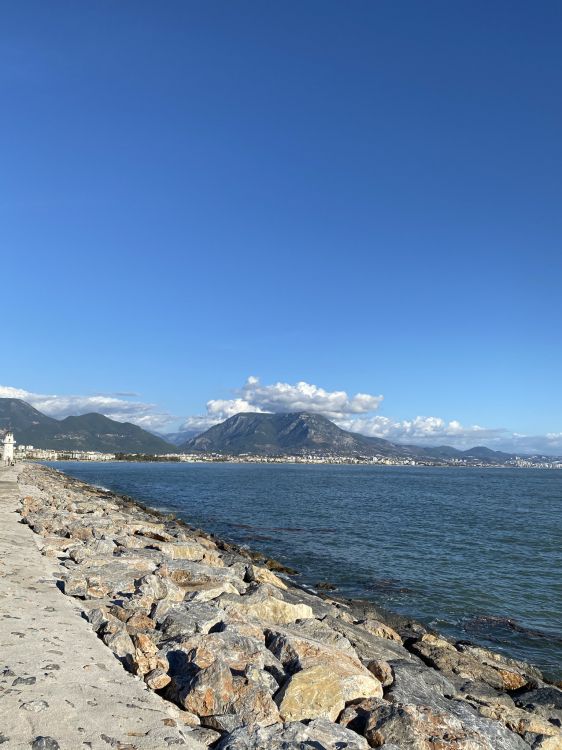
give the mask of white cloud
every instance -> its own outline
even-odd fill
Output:
[[[201,427],[205,429],[238,413],[243,412],[279,413],[304,411],[318,413],[335,420],[353,415],[364,414],[375,411],[379,406],[384,397],[361,393],[350,396],[344,391],[328,391],[315,385],[302,381],[292,384],[280,382],[263,386],[257,377],[251,375],[238,393],[236,398],[228,400],[208,400],[206,415],[190,417],[184,422],[181,429],[189,430]]]
[[[421,445],[437,445],[444,442],[457,447],[472,447],[482,441],[496,440],[506,435],[506,430],[502,428],[485,428],[478,425],[464,426],[457,420],[447,422],[441,418],[432,416],[418,416],[410,420],[394,420],[390,418],[377,415],[354,419],[337,420],[338,425],[348,430],[370,436],[382,438],[401,443],[413,443]]]
[[[59,419],[72,415],[79,415],[91,412],[98,412],[118,421],[125,421],[132,422],[148,430],[157,430],[166,429],[173,420],[172,415],[158,410],[154,404],[133,400],[113,395],[96,394],[91,396],[77,395],[49,395],[34,393],[21,389],[8,386],[0,386],[0,397],[22,399],[46,415]]]

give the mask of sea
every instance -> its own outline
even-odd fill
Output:
[[[383,608],[409,616],[449,636],[485,646],[539,666],[550,679],[562,679],[562,471],[551,470],[284,464],[206,463],[53,462],[48,464],[74,477],[135,498],[156,509],[171,512],[193,526],[209,531],[224,539],[260,551],[299,571],[296,581],[309,586],[327,582],[336,586],[335,595],[368,599]]]

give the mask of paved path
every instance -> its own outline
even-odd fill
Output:
[[[20,468],[0,468],[0,749],[69,750],[155,750],[179,747],[201,750],[202,745],[189,737],[189,730],[170,717],[179,715],[177,709],[144,687],[144,683],[126,672],[81,616],[77,602],[63,595],[56,586],[59,568],[57,561],[41,556],[33,532],[19,521],[18,507],[20,495],[17,479]]]

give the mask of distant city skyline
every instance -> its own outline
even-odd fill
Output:
[[[401,441],[562,453],[562,98],[562,6],[559,2],[408,0],[311,0],[305,3],[213,2],[122,0],[118,3],[26,0],[4,6],[0,31],[0,88],[5,116],[0,119],[1,381],[4,395],[17,394],[54,416],[93,410],[161,431],[208,425],[236,408],[321,410],[344,427]]]
[[[283,413],[304,411],[321,414],[347,430],[396,442],[430,446],[449,445],[462,449],[481,445],[511,452],[562,455],[562,433],[551,433],[543,435],[527,435],[511,431],[504,427],[487,427],[479,425],[463,425],[457,420],[446,421],[442,417],[417,415],[409,419],[399,420],[379,413],[385,396],[361,393],[351,395],[342,390],[332,391],[301,381],[294,384],[282,383],[262,384],[256,376],[250,376],[242,387],[233,391],[230,399],[209,399],[199,414],[181,417],[168,412],[161,405],[142,402],[136,393],[95,394],[89,396],[69,395],[48,395],[29,392],[23,389],[0,385],[0,398],[20,398],[49,416],[60,419],[67,416],[98,412],[118,421],[128,421],[162,435],[180,432],[197,434],[241,412]]]

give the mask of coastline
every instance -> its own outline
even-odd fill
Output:
[[[225,749],[279,747],[281,742],[323,741],[323,747],[400,747],[425,748],[431,730],[444,743],[438,747],[492,750],[555,750],[562,747],[562,691],[546,682],[536,668],[465,643],[453,643],[405,617],[382,611],[371,603],[311,592],[279,574],[288,572],[258,553],[244,550],[133,500],[92,486],[56,470],[31,464],[21,467],[23,520],[37,533],[43,555],[59,561],[61,588],[77,602],[105,645],[110,648],[127,669],[140,678],[166,702],[176,705],[192,729],[190,740]]]

